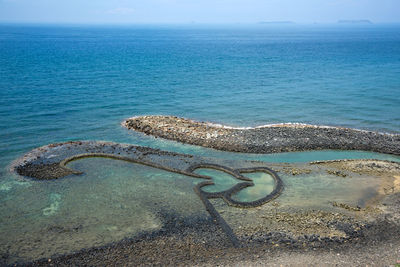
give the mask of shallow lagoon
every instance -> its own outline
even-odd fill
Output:
[[[0,185],[1,216],[0,231],[2,237],[0,241],[0,249],[2,253],[20,257],[11,260],[30,260],[102,245],[162,229],[162,215],[166,213],[183,220],[194,218],[209,217],[201,201],[193,190],[194,186],[202,180],[123,161],[101,158],[87,158],[70,162],[67,166],[84,172],[84,175],[72,176],[50,181],[40,181],[18,177]],[[349,179],[322,173],[317,175],[300,175],[296,176],[280,174],[286,188],[278,200],[281,208],[293,207],[303,209],[332,209],[332,200],[355,206],[362,206],[376,195],[380,180],[362,177],[353,177]],[[252,201],[264,196],[272,191],[273,185],[271,177],[264,173],[247,173],[243,175],[255,180],[255,186],[247,188],[233,196],[235,200]],[[207,169],[197,169],[197,173],[213,177],[215,185],[204,187],[204,191],[217,192],[228,189],[238,182],[229,175],[220,171]]]
[[[69,167],[84,171],[84,175],[67,177],[52,181],[38,181],[30,180],[16,184],[7,191],[0,191],[1,202],[0,211],[1,216],[0,231],[2,237],[0,241],[0,252],[20,255],[24,260],[42,257],[48,257],[56,253],[65,253],[117,241],[127,237],[132,237],[142,232],[159,230],[162,226],[158,213],[163,212],[170,213],[174,217],[208,216],[199,198],[193,193],[193,187],[198,180],[144,166],[115,160],[96,158],[89,158],[70,163]]]

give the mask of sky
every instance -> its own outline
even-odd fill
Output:
[[[376,23],[389,23],[400,22],[400,0],[0,0],[0,22],[33,23],[99,23],[103,24],[166,23],[254,23],[262,21],[292,21],[298,23],[334,23],[340,20],[359,20],[366,19]]]

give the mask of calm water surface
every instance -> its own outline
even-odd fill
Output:
[[[302,122],[316,124],[344,126],[388,132],[400,132],[400,25],[357,27],[311,26],[270,27],[262,26],[219,26],[212,27],[190,26],[135,26],[125,27],[0,25],[0,201],[1,205],[0,228],[0,253],[15,253],[22,258],[31,259],[118,240],[144,230],[159,229],[160,223],[153,213],[153,200],[158,200],[160,194],[166,194],[168,207],[175,207],[181,214],[198,213],[205,211],[191,189],[197,181],[141,166],[101,159],[89,159],[70,163],[88,173],[74,180],[66,179],[55,182],[41,182],[16,178],[7,172],[7,167],[12,160],[32,149],[49,143],[73,140],[104,140],[150,146],[161,149],[221,158],[260,160],[278,162],[306,162],[312,160],[347,158],[377,158],[400,161],[399,157],[358,151],[323,151],[259,155],[223,152],[164,141],[128,131],[120,127],[120,122],[127,117],[145,114],[170,114],[236,126],[251,126],[282,122]],[[319,189],[321,202],[328,194],[333,182],[329,177],[312,177],[306,181],[293,179],[282,201],[307,203],[307,188],[314,185]],[[240,193],[237,197],[252,199],[271,191],[271,182],[267,176],[252,174],[262,188],[250,188]],[[336,187],[361,199],[368,187],[362,187],[357,191],[347,182]],[[224,179],[222,174],[212,174],[223,182],[216,186],[229,186],[229,179]],[[187,210],[179,203],[190,203],[191,209]],[[131,222],[140,217],[144,223]],[[73,208],[83,204],[84,209]],[[347,200],[345,194],[339,197]]]
[[[106,140],[166,147],[177,151],[181,147],[139,137],[120,128],[119,123],[126,117],[143,114],[170,114],[238,126],[251,126],[281,122],[299,122],[346,126],[365,129],[395,132],[400,131],[400,25],[357,27],[311,26],[270,27],[266,26],[216,26],[212,27],[190,26],[137,26],[117,27],[83,26],[44,26],[0,25],[0,162],[2,169],[10,160],[35,147],[53,142],[85,139]]]

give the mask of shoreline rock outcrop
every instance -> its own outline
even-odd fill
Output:
[[[177,141],[183,143],[195,145],[221,150],[234,152],[257,153],[272,153],[327,149],[350,150],[359,150],[370,151],[389,154],[400,155],[400,134],[389,134],[346,128],[298,124],[281,124],[250,128],[235,128],[204,122],[199,122],[188,119],[171,116],[138,116],[126,120],[121,124],[126,128],[156,137]]]

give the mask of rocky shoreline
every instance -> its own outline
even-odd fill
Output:
[[[101,247],[84,250],[71,254],[37,260],[23,265],[36,266],[124,266],[212,266],[324,266],[395,266],[399,258],[398,248],[400,244],[398,237],[400,233],[399,228],[395,225],[388,225],[382,222],[382,225],[370,227],[364,232],[365,236],[349,243],[345,242],[339,244],[335,242],[327,243],[320,247],[289,247],[280,242],[240,248],[231,248],[221,237],[222,233],[211,223],[206,223],[188,226],[179,232],[180,237],[173,235],[156,236],[140,240],[127,240]],[[206,244],[210,239],[219,240],[212,245]],[[198,232],[193,232],[193,227],[198,227]],[[278,240],[283,238],[276,234]],[[311,241],[316,237],[309,236]],[[386,231],[381,232],[383,226]]]
[[[125,144],[90,141],[78,141],[50,145],[35,149],[14,162],[10,169],[21,175],[43,180],[62,178],[71,179],[82,172],[70,169],[66,165],[69,161],[91,156],[112,158],[129,161],[199,178],[205,178],[193,171],[198,168],[209,168],[218,169],[235,176],[246,186],[250,185],[250,181],[241,175],[253,170],[275,172],[280,176],[304,178],[315,173],[327,173],[340,179],[350,179],[355,175],[363,175],[372,176],[382,180],[379,197],[367,208],[354,207],[340,202],[332,202],[331,210],[306,210],[294,208],[280,207],[276,202],[260,206],[256,202],[254,208],[242,209],[223,200],[225,194],[232,194],[236,187],[220,193],[199,194],[210,216],[188,217],[181,218],[176,212],[163,210],[156,212],[163,223],[162,229],[151,232],[144,232],[137,236],[104,246],[85,249],[63,255],[55,255],[28,263],[35,266],[98,265],[126,264],[130,265],[177,264],[227,265],[236,263],[253,264],[261,261],[268,264],[271,259],[282,264],[295,264],[292,255],[296,253],[316,258],[321,262],[341,263],[342,258],[338,254],[347,255],[348,263],[383,263],[380,254],[391,253],[384,262],[389,265],[397,259],[396,248],[400,247],[400,185],[394,177],[400,177],[400,167],[398,163],[374,160],[344,160],[315,162],[308,164],[295,164],[235,161],[211,159]],[[369,251],[373,258],[357,259],[351,255],[365,255],[365,251]],[[198,193],[203,183],[209,183],[206,179],[193,190]],[[4,264],[10,263],[5,257]],[[385,252],[380,251],[385,246]],[[18,262],[24,265],[28,262]]]
[[[299,124],[283,124],[271,125],[253,128],[235,128],[204,122],[199,122],[188,119],[171,116],[138,116],[126,120],[121,124],[126,128],[157,137],[177,141],[183,143],[212,148],[220,150],[235,152],[256,153],[272,153],[327,149],[348,150],[359,150],[370,151],[389,154],[400,155],[400,134],[389,134],[345,128]]]

